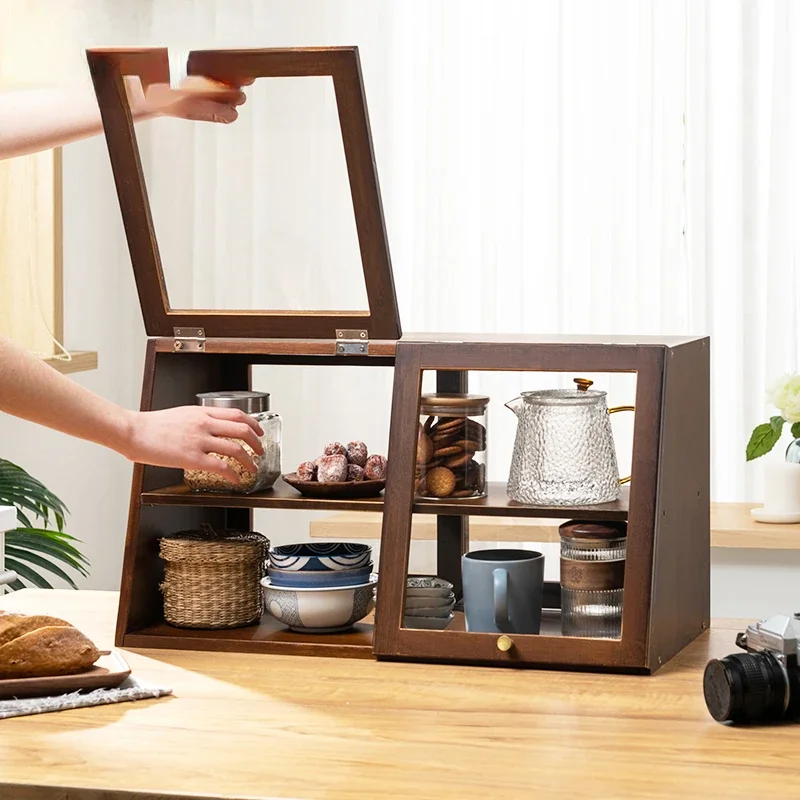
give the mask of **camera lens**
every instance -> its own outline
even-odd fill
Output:
[[[786,705],[786,696],[788,689],[786,675],[779,662],[770,653],[741,653],[710,661],[706,666],[703,683],[706,705],[712,717],[718,721],[749,722],[773,721],[783,718]]]

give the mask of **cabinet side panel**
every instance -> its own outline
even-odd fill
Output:
[[[127,536],[124,555],[116,636],[116,646],[122,646],[125,634],[161,619],[162,605],[159,585],[163,575],[163,568],[158,553],[158,537],[181,530],[196,529],[202,521],[224,528],[226,524],[226,509],[142,507],[140,493],[182,482],[182,471],[136,464],[134,468]],[[152,339],[148,344],[143,387],[141,410],[148,411],[195,404],[197,392],[249,388],[249,375],[247,361],[241,357],[204,354],[157,353]]]
[[[705,338],[669,349],[666,356],[660,463],[659,469],[648,662],[651,669],[656,669],[687,645],[708,627],[710,619],[710,341]]]

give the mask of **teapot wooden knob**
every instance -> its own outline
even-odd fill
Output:
[[[578,391],[582,392],[586,392],[593,383],[593,381],[588,379],[582,378],[575,378],[573,383],[577,384]]]
[[[500,651],[505,652],[509,651],[513,646],[513,642],[511,638],[505,635],[503,635],[498,638],[497,643],[497,647]]]

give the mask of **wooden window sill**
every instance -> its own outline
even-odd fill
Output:
[[[93,370],[98,368],[98,354],[94,351],[76,351],[71,353],[72,359],[68,361],[60,359],[56,357],[47,357],[42,360],[51,366],[62,374],[68,374]]]
[[[711,513],[711,547],[734,548],[800,550],[800,524],[769,524],[755,522],[750,516],[750,509],[759,503],[713,503]],[[470,522],[470,539],[474,542],[559,542],[558,527],[560,520],[542,518],[510,519],[487,517],[471,517]],[[310,522],[309,531],[312,538],[338,540],[381,539],[381,514],[373,512],[347,512],[332,515]],[[412,524],[412,539],[432,540],[436,538],[436,522],[434,517],[415,515]]]

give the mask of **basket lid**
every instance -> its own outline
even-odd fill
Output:
[[[332,81],[330,104],[314,94],[309,95],[313,113],[335,108],[332,125],[320,126],[302,117],[298,130],[304,135],[332,128],[336,140],[331,146],[344,155],[338,181],[344,197],[319,211],[332,231],[341,239],[347,226],[352,234],[352,249],[333,266],[330,249],[321,230],[293,232],[299,216],[280,207],[290,196],[301,205],[318,199],[331,177],[311,162],[316,154],[327,170],[329,150],[310,147],[311,155],[301,146],[306,181],[287,177],[283,192],[271,182],[278,168],[284,176],[285,152],[253,148],[253,192],[278,194],[274,216],[263,223],[282,237],[281,263],[267,257],[254,259],[247,301],[268,308],[207,308],[208,298],[199,297],[212,282],[170,257],[165,274],[124,78],[138,76],[144,87],[170,83],[170,60],[167,48],[119,49],[89,48],[87,56],[102,119],[145,326],[148,336],[191,338],[255,338],[397,340],[402,335],[358,49],[354,47],[196,50],[189,53],[186,74],[224,81],[269,78],[315,77]],[[215,249],[197,246],[195,262],[201,258],[220,288],[220,303],[240,304],[234,264],[215,254]],[[152,175],[180,202],[197,194],[203,208],[213,215],[213,196],[202,197],[203,178],[191,171],[182,182],[172,173],[173,158],[168,175]],[[277,290],[279,275],[270,280],[270,269],[291,277],[304,306],[298,308]],[[319,285],[336,294],[339,311],[314,308],[313,291]],[[292,143],[292,131],[270,129],[270,141]],[[263,253],[264,229],[252,232],[252,252]],[[296,242],[312,242],[314,249],[299,265]],[[226,125],[207,126],[199,136],[227,136]],[[301,85],[282,83],[281,92],[288,86],[290,104]],[[152,145],[173,147],[168,137],[154,137]],[[251,284],[270,296],[254,299]],[[279,165],[276,169],[264,167],[267,155]],[[256,104],[249,101],[245,113],[257,112]],[[233,160],[241,170],[242,159],[238,152]],[[172,230],[167,245],[182,232]],[[283,119],[274,109],[270,119]],[[348,218],[352,204],[354,227]],[[354,265],[353,274],[342,274]],[[337,299],[342,290],[347,299]]]
[[[225,563],[254,561],[262,561],[266,559],[270,544],[269,540],[261,533],[223,530],[217,530],[207,526],[200,530],[181,531],[161,538],[159,542],[160,556],[167,562]]]

